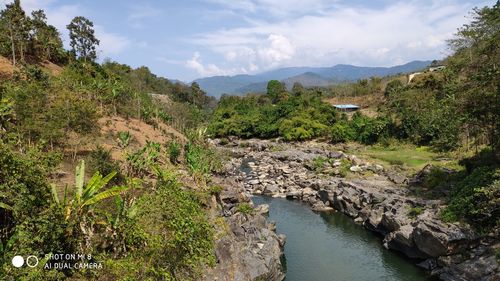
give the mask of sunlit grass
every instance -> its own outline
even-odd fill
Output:
[[[457,167],[457,161],[448,155],[446,155],[431,151],[428,147],[417,147],[410,145],[403,144],[399,145],[392,145],[388,147],[382,146],[368,146],[356,149],[352,153],[383,162],[381,164],[390,165],[398,165],[414,170],[422,169],[425,165],[430,164],[449,167]]]

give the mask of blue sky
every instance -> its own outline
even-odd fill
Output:
[[[56,26],[62,34],[67,46],[67,32],[65,27],[74,16],[82,15],[94,21],[97,35],[101,42],[99,49],[99,60],[108,58],[136,67],[145,65],[158,75],[188,82],[196,78],[217,75],[251,74],[286,66],[332,66],[339,63],[344,63],[365,66],[390,66],[418,59],[422,60],[440,58],[447,55],[446,39],[450,39],[457,28],[468,21],[468,13],[475,6],[493,5],[493,1],[451,0],[392,1],[386,0],[363,1],[357,0],[189,0],[182,1],[83,0],[20,0],[26,11],[42,8],[46,11],[50,23]],[[3,4],[9,0],[0,0]]]

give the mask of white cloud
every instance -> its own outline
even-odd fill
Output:
[[[186,61],[185,65],[189,68],[194,69],[199,75],[204,76],[206,76],[227,75],[227,73],[226,72],[222,70],[214,64],[212,64],[204,65],[201,60],[201,56],[200,56],[199,52],[195,52],[192,58],[191,59]]]
[[[270,34],[267,39],[269,46],[259,47],[258,50],[258,54],[260,59],[267,65],[271,67],[282,63],[291,59],[295,52],[295,48],[288,39],[288,38],[282,35],[276,34]]]
[[[387,66],[419,59],[432,59],[441,58],[447,49],[446,40],[452,37],[457,28],[468,20],[464,17],[475,5],[461,3],[457,0],[424,2],[420,1],[396,2],[385,7],[365,8],[341,5],[336,1],[310,0],[305,1],[293,0],[249,0],[241,1],[219,0],[207,0],[250,14],[257,14],[261,8],[270,9],[276,15],[268,17],[268,21],[264,21],[261,17],[254,15],[252,23],[246,26],[203,33],[192,38],[190,42],[222,55],[224,59],[219,65],[234,69],[236,65],[243,65],[248,72],[260,71],[282,66],[329,66],[339,63],[345,63],[372,66]],[[300,8],[309,13],[299,16],[290,16]],[[224,73],[226,68],[217,68],[217,72]],[[280,8],[282,13],[277,15]]]

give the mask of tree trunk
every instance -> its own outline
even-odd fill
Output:
[[[12,61],[14,66],[16,65],[16,61],[15,48],[14,38],[13,36],[12,25],[10,28],[10,38],[11,42],[12,56]]]

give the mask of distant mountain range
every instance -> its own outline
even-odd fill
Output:
[[[402,65],[387,67],[364,67],[342,64],[336,65],[332,67],[294,67],[282,68],[254,75],[217,76],[202,78],[195,80],[205,92],[212,96],[219,97],[223,94],[244,94],[250,92],[265,92],[268,80],[278,80],[284,82],[289,88],[296,82],[300,82],[304,87],[322,86],[326,86],[345,81],[354,81],[375,76],[381,77],[395,74],[412,72],[424,69],[430,65],[432,61],[413,61]]]

